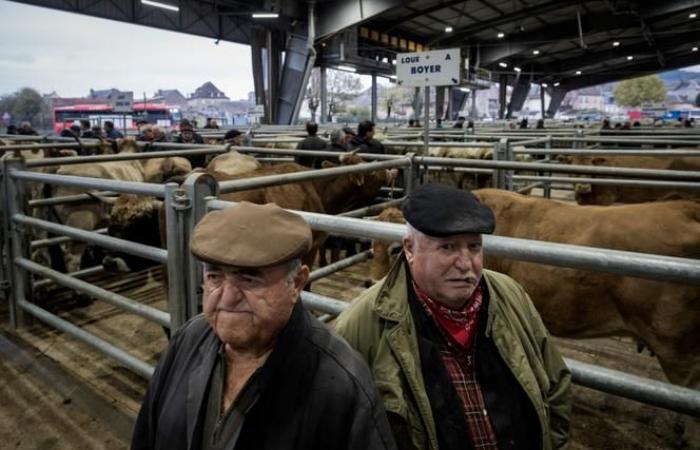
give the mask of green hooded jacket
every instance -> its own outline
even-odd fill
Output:
[[[407,282],[405,265],[402,257],[398,259],[385,279],[363,293],[336,320],[335,328],[367,361],[373,373],[378,390],[383,400],[399,449],[439,450],[434,418],[423,380],[415,326],[407,299]],[[571,375],[526,292],[509,276],[484,269],[483,275],[490,297],[485,333],[492,338],[502,358],[531,401],[541,426],[542,450],[565,448],[569,437],[569,419],[571,407]]]

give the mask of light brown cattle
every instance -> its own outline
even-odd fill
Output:
[[[242,154],[234,150],[232,150],[224,154],[218,155],[209,162],[206,167],[207,171],[231,175],[231,176],[256,170],[261,168],[260,163],[252,156]]]
[[[337,214],[367,204],[377,196],[381,187],[389,181],[390,175],[384,169],[369,173],[337,176],[320,180],[274,186],[220,195],[220,199],[230,201],[247,201],[258,204],[275,203],[284,208],[298,210],[330,214]],[[144,223],[153,216],[151,204],[161,205],[153,199],[144,198],[138,199],[131,197],[127,199],[120,199],[115,203],[110,215],[110,225],[124,235],[134,236],[134,240],[141,242],[138,237],[146,226],[133,227],[135,223]],[[312,170],[296,163],[286,163],[261,168],[255,171],[234,175],[219,172],[205,171],[219,182],[224,181],[305,171]],[[309,266],[313,264],[317,250],[326,238],[325,233],[314,232],[314,247],[304,260]],[[357,164],[363,161],[355,154],[343,159],[343,164]],[[158,221],[154,220],[148,227],[158,229]],[[145,211],[142,215],[134,214],[134,211]],[[324,162],[325,167],[331,167],[332,163]]]
[[[575,196],[577,203],[584,205],[611,205],[615,203],[640,203],[666,199],[681,198],[691,199],[700,198],[700,194],[696,191],[667,188],[660,189],[656,188],[617,186],[605,186],[586,183],[578,183],[574,185]],[[575,165],[586,165],[628,168],[636,168],[662,170],[700,171],[700,157],[668,157],[646,156],[575,156],[563,156],[558,159],[563,162]]]
[[[509,275],[521,283],[530,296],[550,331],[557,336],[573,338],[587,338],[618,335],[628,335],[645,344],[655,353],[670,382],[692,387],[700,386],[700,353],[696,350],[700,337],[700,286],[663,282],[491,257],[486,253],[485,266]],[[481,189],[474,193],[493,210],[496,218],[496,235],[652,254],[700,259],[700,203],[682,200],[610,207],[573,205],[494,189]],[[381,251],[376,245],[371,275],[376,280],[388,273],[391,257],[376,254]],[[393,212],[386,216],[392,222],[401,222]]]
[[[64,175],[136,182],[145,182],[160,183],[174,176],[179,176],[191,172],[191,165],[186,159],[178,157],[152,159],[64,165],[59,167],[56,173],[60,175]],[[89,202],[60,205],[53,207],[54,217],[61,224],[89,231],[108,226],[109,209],[100,203]],[[87,245],[81,242],[72,241],[62,245],[64,253],[66,270],[70,272],[79,270],[81,265],[81,257]],[[86,189],[67,186],[54,186],[50,196],[59,197],[86,193]],[[133,139],[126,139],[119,142],[119,153],[129,153],[138,151],[138,147]]]
[[[554,335],[577,338],[617,335],[630,335],[643,342],[656,354],[665,373],[671,382],[697,388],[700,382],[700,353],[696,350],[700,337],[700,286],[649,280],[524,262],[506,259],[486,257],[487,266],[510,275],[522,284],[533,300],[549,329]],[[492,189],[485,189],[474,193],[493,210],[496,217],[496,234],[545,241],[696,259],[700,258],[700,203],[681,200],[611,207],[579,206]]]

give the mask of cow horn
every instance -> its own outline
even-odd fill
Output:
[[[115,204],[117,200],[117,197],[111,197],[105,196],[90,192],[87,192],[87,195],[103,203],[111,205]]]

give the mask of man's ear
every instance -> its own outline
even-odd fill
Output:
[[[296,294],[294,300],[295,304],[298,299],[302,291],[306,285],[308,281],[310,273],[310,270],[308,266],[303,263],[294,279],[294,289]]]
[[[406,259],[410,266],[414,258],[414,243],[412,239],[412,238],[405,236],[402,240],[403,247]]]

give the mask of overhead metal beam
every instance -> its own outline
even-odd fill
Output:
[[[384,12],[402,5],[405,2],[401,0],[332,0],[318,4],[318,20],[316,30],[316,39],[324,39],[346,28],[356,25]]]
[[[490,28],[492,28],[531,17],[549,12],[557,9],[561,9],[575,4],[568,0],[554,0],[527,8],[523,8],[509,14],[499,15],[489,20],[483,21],[474,25],[460,28],[456,30],[448,36],[438,41],[438,44],[448,46],[454,43],[462,42],[464,38]]]
[[[506,58],[532,50],[552,41],[571,39],[577,36],[577,20],[572,20],[545,27],[539,28],[517,36],[517,40],[504,42],[492,41],[482,43],[483,47],[481,51],[481,66],[487,66]],[[607,14],[603,15],[588,16],[584,18],[584,33],[589,34],[636,27],[639,25],[639,18],[632,16],[613,16]],[[537,58],[527,54],[527,59],[531,61]]]
[[[569,79],[561,80],[561,88],[568,90],[573,90],[620,80],[640,77],[646,75],[679,68],[687,67],[700,64],[700,52],[692,52],[694,53],[674,57],[668,56],[665,67],[661,67],[656,59],[651,60],[643,64],[637,64],[633,66],[635,70],[619,70],[610,72],[595,74],[577,76]]]
[[[656,18],[673,15],[686,10],[693,9],[697,9],[699,5],[696,0],[673,0],[671,1],[649,2],[639,2],[640,9],[639,12],[642,18]]]
[[[535,76],[539,80],[555,80],[561,77],[572,77],[575,70],[583,70],[588,67],[604,64],[613,65],[616,60],[633,70],[637,65],[646,66],[648,62],[642,61],[631,63],[627,63],[626,56],[631,55],[637,58],[645,54],[653,55],[657,60],[656,71],[666,66],[666,58],[659,60],[657,51],[671,51],[678,50],[679,46],[683,46],[700,39],[700,29],[692,33],[686,33],[654,39],[654,47],[650,48],[647,42],[640,42],[630,45],[620,46],[616,48],[611,47],[602,51],[579,54],[557,63],[540,65],[533,67],[533,72],[546,74],[546,76]]]
[[[436,4],[430,7],[418,10],[406,16],[401,16],[399,19],[383,23],[386,27],[382,30],[388,32],[394,29],[398,26],[405,23],[428,14],[444,9],[451,7],[451,6],[466,2],[466,0],[452,0],[445,2]]]

